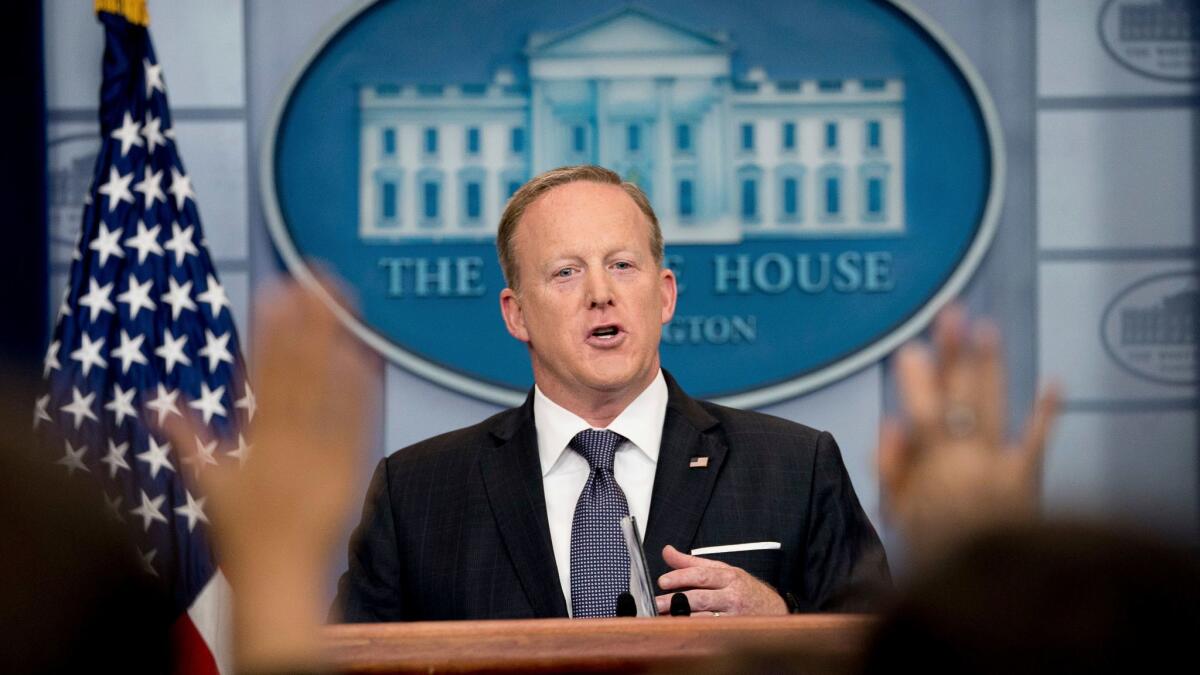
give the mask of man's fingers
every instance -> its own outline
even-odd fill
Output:
[[[692,616],[705,616],[705,613],[730,611],[731,605],[728,591],[719,590],[695,589],[684,592],[688,598]]]
[[[682,553],[672,545],[669,544],[663,547],[663,559],[668,565],[674,569],[678,569],[688,567],[710,567],[727,568],[730,566],[723,562],[702,557]]]
[[[939,437],[941,429],[940,420],[942,401],[941,391],[930,353],[926,348],[918,344],[911,343],[901,348],[897,354],[895,364],[897,380],[902,406],[912,422],[914,430],[919,438],[933,440]]]
[[[726,565],[719,567],[686,567],[674,570],[660,576],[658,580],[659,587],[664,591],[672,590],[702,588],[713,589],[726,587],[735,580],[737,569]]]
[[[232,467],[220,465],[217,453],[210,456],[200,452],[200,447],[208,438],[209,433],[204,426],[185,412],[183,416],[168,416],[163,425],[163,434],[167,439],[179,462],[173,466],[176,471],[190,488],[205,495],[222,491],[223,474]],[[181,407],[186,408],[186,401],[182,401]]]
[[[1040,469],[1044,457],[1046,440],[1057,416],[1061,397],[1058,385],[1050,384],[1042,393],[1035,404],[1034,411],[1023,435],[1020,449],[1026,476],[1031,476]]]
[[[979,417],[980,433],[995,449],[1004,445],[1006,418],[1006,385],[999,329],[991,321],[981,320],[974,330],[973,348],[976,358],[976,411]]]
[[[964,312],[960,306],[954,304],[950,304],[940,311],[934,322],[933,331],[933,339],[936,350],[940,376],[945,381],[947,375],[958,363],[959,358],[963,355],[965,344],[966,321]]]
[[[267,424],[282,424],[284,415],[299,420],[295,399],[303,393],[296,385],[295,369],[304,367],[304,355],[293,333],[299,328],[303,330],[303,320],[297,316],[302,310],[299,304],[298,287],[294,284],[277,284],[263,289],[256,296],[252,353],[257,397],[260,401],[261,421]]]
[[[711,616],[713,611],[728,612],[733,607],[728,590],[690,589],[682,592],[687,596],[689,607],[693,616]],[[656,609],[659,614],[669,614],[671,605],[671,600],[675,592],[655,596]]]
[[[366,421],[373,412],[372,407],[373,374],[379,369],[377,359],[345,327],[339,327],[326,358],[330,362],[325,385],[329,387],[330,395],[326,397],[332,407],[328,414],[329,418],[337,422],[339,433],[349,433],[357,437],[366,434],[368,427]]]
[[[934,339],[937,350],[937,379],[941,386],[944,409],[938,413],[945,417],[937,422],[950,434],[959,437],[980,431],[981,400],[978,359],[975,346],[968,338],[968,327],[964,311],[958,305],[950,305],[939,314],[934,327]]]
[[[185,400],[179,400],[176,405],[181,409],[186,411],[183,416],[168,415],[164,421],[162,428],[163,434],[173,446],[179,447],[191,442],[193,437],[201,435],[204,426],[188,415],[190,411]]]
[[[256,327],[254,352],[257,379],[262,390],[261,395],[264,423],[293,426],[297,422],[328,419],[328,411],[324,408],[330,397],[314,395],[314,389],[324,387],[326,391],[341,390],[356,398],[363,394],[363,387],[350,394],[350,387],[356,384],[357,371],[349,373],[341,372],[346,363],[336,356],[351,340],[335,314],[319,291],[294,282],[265,290],[256,304],[261,308]]]

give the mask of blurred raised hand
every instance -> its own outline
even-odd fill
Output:
[[[891,419],[883,423],[877,457],[886,515],[901,529],[912,564],[919,566],[937,558],[972,533],[997,524],[1036,518],[1039,508],[1042,463],[1047,436],[1058,411],[1059,393],[1054,385],[1041,392],[1020,438],[1014,442],[1006,441],[1005,371],[1001,355],[999,331],[985,320],[970,326],[960,308],[952,306],[939,314],[934,327],[934,350],[916,342],[905,346],[896,355],[895,372],[906,421]]]
[[[245,441],[251,448],[241,463],[226,462],[186,475],[194,479],[205,498],[218,560],[234,591],[235,654],[241,670],[268,670],[319,663],[316,632],[323,614],[321,588],[352,499],[359,467],[377,404],[371,395],[374,360],[346,329],[316,292],[293,282],[266,289],[256,297],[251,366],[257,409]],[[187,457],[201,433],[190,420],[182,420],[167,428],[174,447]],[[346,306],[328,280],[322,280],[327,293]]]

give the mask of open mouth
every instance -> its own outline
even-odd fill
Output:
[[[611,339],[617,336],[619,332],[618,326],[613,325],[608,326],[604,326],[594,329],[591,333],[592,336],[603,340]]]

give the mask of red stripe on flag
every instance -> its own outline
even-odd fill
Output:
[[[187,613],[182,613],[171,628],[172,660],[173,664],[172,671],[176,675],[219,675],[219,671],[211,651]]]

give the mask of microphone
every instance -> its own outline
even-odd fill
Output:
[[[680,591],[672,595],[670,607],[670,616],[690,616],[691,610],[689,601],[686,595]]]
[[[616,617],[637,617],[637,609],[635,600],[632,594],[627,591],[619,594],[617,598],[616,607]]]

